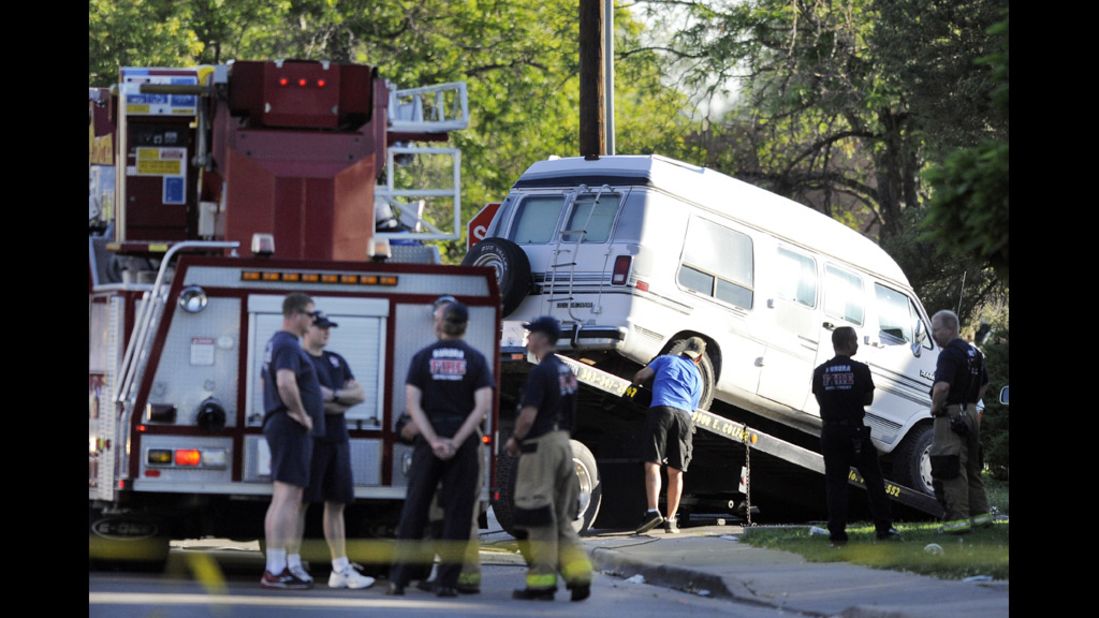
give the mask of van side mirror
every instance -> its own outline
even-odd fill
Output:
[[[1002,386],[999,396],[999,402],[1003,405],[1007,406],[1009,403],[1008,399],[1009,397],[1008,385]]]
[[[927,336],[922,320],[917,318],[915,323],[914,332],[914,340],[911,345],[911,350],[914,357],[920,357],[922,352],[922,348]]]

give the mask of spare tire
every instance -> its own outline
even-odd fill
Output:
[[[497,237],[491,237],[481,241],[470,250],[462,261],[463,266],[492,267],[495,271],[502,301],[503,318],[515,311],[532,288],[532,275],[528,257],[520,247],[511,241]]]

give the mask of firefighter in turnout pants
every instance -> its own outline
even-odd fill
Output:
[[[969,532],[973,526],[992,526],[988,502],[981,478],[978,404],[989,382],[981,352],[959,337],[959,322],[955,313],[944,309],[932,316],[932,337],[942,349],[939,355],[932,392],[933,440],[930,451],[931,471],[936,496],[944,508],[943,533],[959,534]]]
[[[520,411],[513,434],[506,444],[508,455],[519,457],[515,494],[515,526],[528,532],[529,566],[525,588],[513,591],[513,598],[528,600],[553,600],[556,591],[558,565],[574,602],[586,599],[590,594],[592,568],[572,526],[578,512],[579,483],[576,476],[569,439],[575,416],[577,381],[572,371],[555,357],[555,344],[560,335],[560,326],[555,318],[543,316],[523,326],[530,331],[527,347],[539,360],[539,364],[530,372],[523,393]]]

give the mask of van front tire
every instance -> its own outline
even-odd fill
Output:
[[[930,447],[933,440],[933,430],[931,423],[924,423],[913,428],[893,453],[893,470],[897,481],[906,486],[930,495],[934,495],[930,473]]]

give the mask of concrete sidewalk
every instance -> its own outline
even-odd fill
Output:
[[[638,536],[626,533],[600,534],[583,538],[596,569],[626,578],[641,574],[647,583],[714,597],[759,604],[812,616],[841,616],[845,618],[939,618],[963,615],[969,618],[1000,617],[1008,615],[1008,582],[970,583],[853,565],[848,563],[809,563],[798,554],[752,547],[738,541],[743,529],[735,526],[687,528],[680,535],[667,535],[661,530]]]

